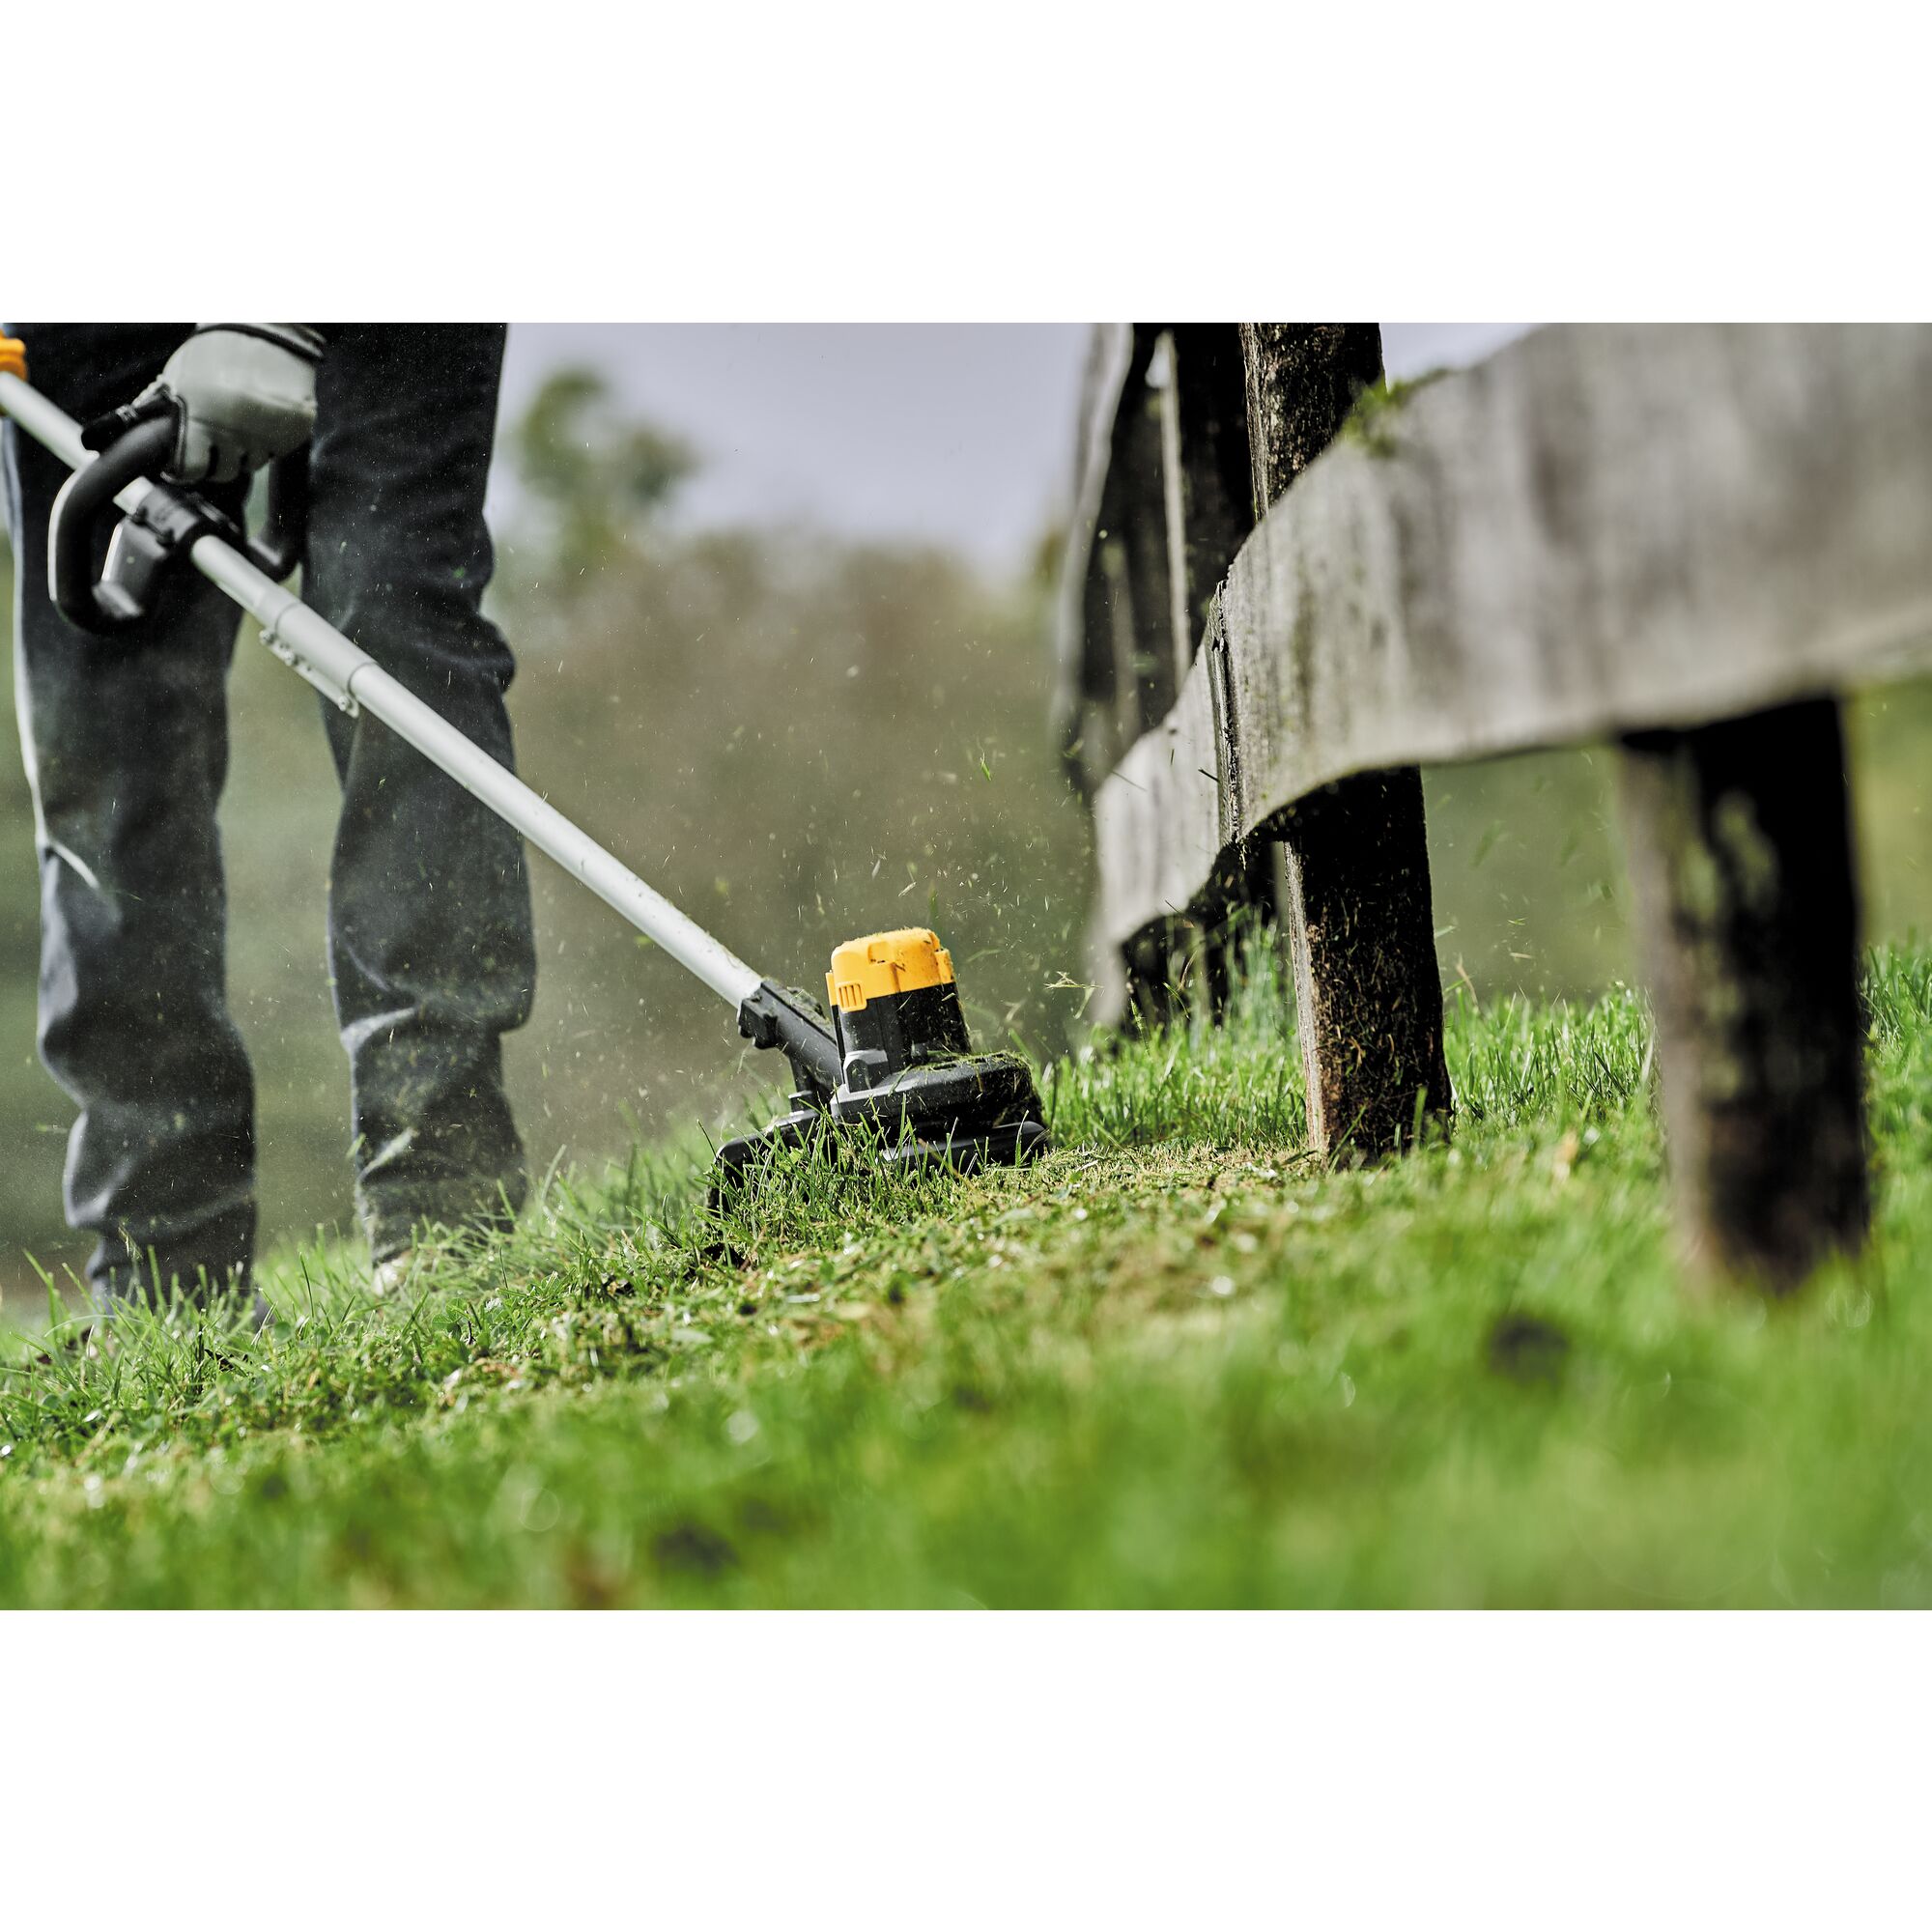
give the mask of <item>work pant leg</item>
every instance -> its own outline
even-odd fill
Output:
[[[15,571],[14,674],[20,739],[34,796],[42,900],[39,1045],[44,1062],[79,1110],[70,1140],[64,1189],[69,1222],[99,1236],[88,1276],[102,1299],[152,1294],[175,1282],[196,1297],[248,1271],[255,1231],[253,1094],[248,1061],[224,1001],[225,890],[215,815],[228,759],[225,686],[238,614],[214,588],[185,569],[165,583],[151,619],[131,634],[98,639],[66,623],[48,598],[45,526],[68,469],[9,422],[4,433],[5,492]],[[132,399],[187,332],[187,326],[20,325],[35,385],[80,420]]]
[[[378,721],[324,708],[344,798],[330,873],[329,955],[338,1021],[351,1064],[359,1211],[378,1260],[405,1249],[421,1224],[472,1225],[521,1206],[526,1186],[524,1156],[503,1086],[500,1036],[528,1019],[536,972],[530,901],[521,838]],[[514,763],[504,695],[514,668],[505,639],[479,609],[494,562],[483,514],[504,334],[502,327],[368,326],[335,327],[320,372],[304,595],[324,616],[506,768]]]

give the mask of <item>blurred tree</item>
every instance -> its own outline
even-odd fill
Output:
[[[676,437],[648,424],[627,420],[615,406],[606,377],[586,367],[564,367],[548,378],[511,432],[508,450],[516,475],[536,508],[535,528],[526,527],[525,542],[537,552],[540,572],[551,589],[571,596],[581,582],[629,549],[639,531],[659,515],[696,465],[696,454]]]

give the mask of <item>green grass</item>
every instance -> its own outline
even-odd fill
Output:
[[[433,1293],[386,1313],[362,1296],[351,1259],[316,1249],[279,1258],[269,1283],[281,1319],[260,1341],[206,1321],[132,1327],[109,1356],[14,1341],[0,1401],[0,1603],[12,1605],[1324,1605],[1924,1604],[1932,1588],[1932,957],[1881,953],[1867,978],[1880,1230],[1863,1261],[1832,1268],[1792,1305],[1690,1297],[1673,1272],[1642,1003],[1457,1009],[1450,1037],[1460,1113],[1454,1140],[1386,1167],[1327,1172],[1308,1157],[1283,989],[1260,973],[1225,1030],[1160,1033],[1044,1072],[1059,1151],[1029,1173],[867,1179],[801,1167],[728,1231],[729,1260],[698,1212],[689,1156],[643,1157],[592,1184],[554,1178],[515,1236],[441,1264]]]

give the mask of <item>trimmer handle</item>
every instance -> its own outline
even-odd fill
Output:
[[[152,471],[157,474],[174,453],[175,430],[169,420],[156,418],[130,430],[67,480],[55,498],[48,529],[49,579],[54,603],[71,623],[95,635],[110,635],[128,628],[146,614],[145,602],[135,584],[93,579],[97,526],[114,509],[114,499],[128,485]]]
[[[56,606],[69,621],[91,635],[108,637],[125,633],[148,616],[161,578],[203,535],[215,535],[243,553],[253,564],[277,582],[289,577],[299,559],[305,536],[308,475],[306,448],[278,460],[269,470],[269,518],[260,538],[252,538],[231,519],[188,490],[157,481],[175,452],[176,424],[166,416],[134,421],[64,485],[54,502],[48,529],[50,590]],[[141,477],[154,478],[154,488],[114,528],[100,578],[93,575],[99,529],[123,489]]]

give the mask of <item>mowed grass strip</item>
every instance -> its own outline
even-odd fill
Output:
[[[1059,1150],[1037,1169],[970,1179],[841,1174],[805,1163],[724,1229],[705,1222],[690,1160],[640,1158],[593,1185],[555,1181],[515,1236],[440,1264],[434,1289],[401,1310],[373,1307],[343,1257],[302,1250],[271,1272],[279,1321],[259,1340],[208,1322],[134,1324],[109,1353],[16,1340],[0,1401],[0,1602],[16,1605],[1173,1605],[1923,1603],[1932,1597],[1932,1413],[1922,1396],[1932,1360],[1932,959],[1885,952],[1867,974],[1881,1224],[1868,1257],[1829,1270],[1792,1306],[1690,1298],[1673,1274],[1643,1007],[1621,991],[1586,1009],[1512,1004],[1455,1015],[1456,1139],[1384,1167],[1327,1172],[1305,1155],[1287,995],[1272,972],[1256,972],[1225,1029],[1175,1028],[1043,1070]]]

